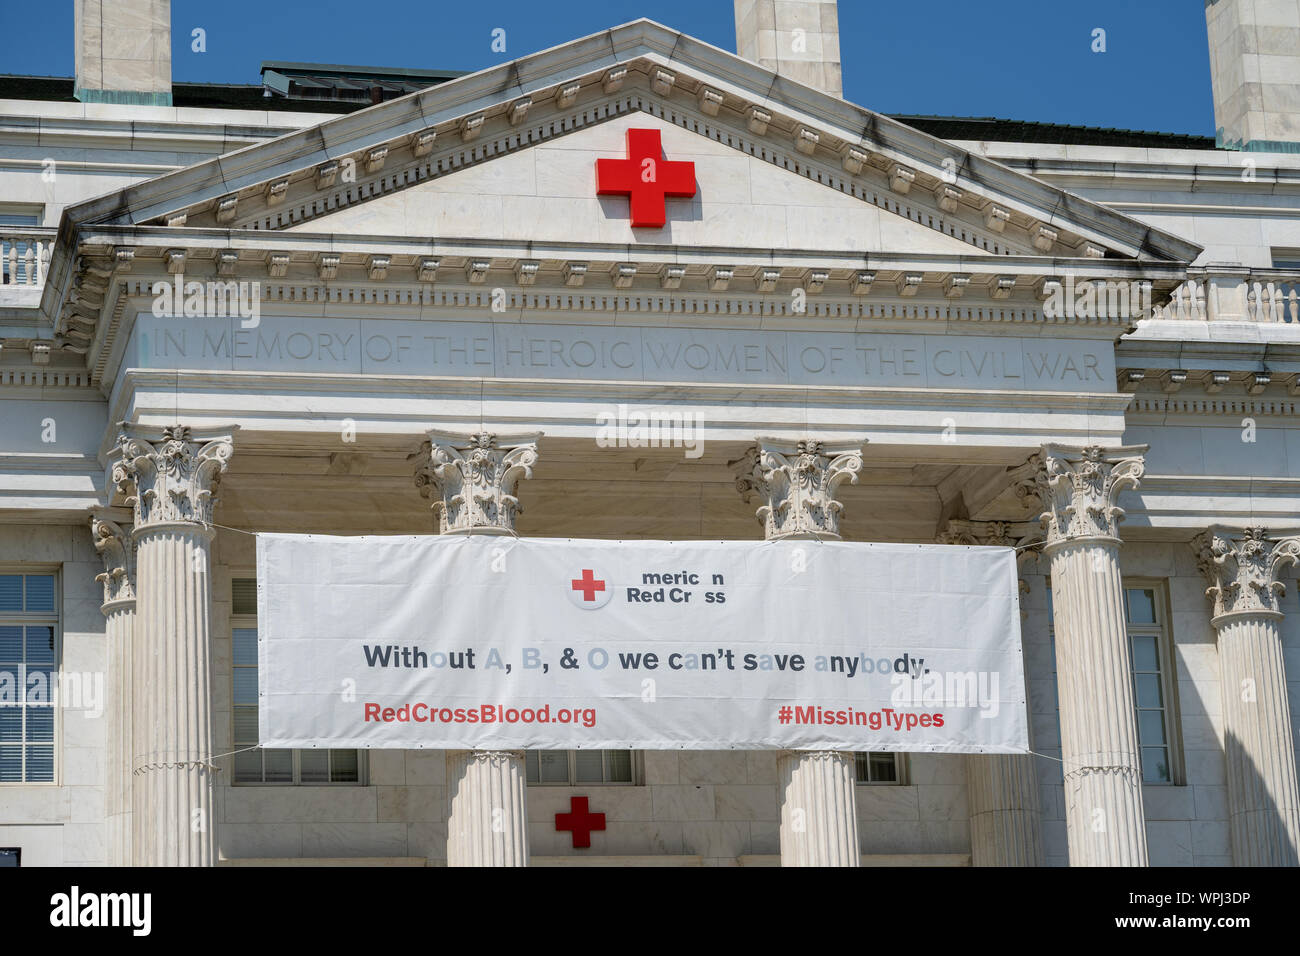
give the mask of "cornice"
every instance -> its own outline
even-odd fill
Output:
[[[54,389],[96,389],[90,370],[82,368],[54,368],[11,366],[2,366],[0,370],[0,388],[35,389],[49,390]]]
[[[627,246],[603,243],[534,243],[519,241],[361,237],[196,228],[97,227],[81,246],[73,289],[55,327],[58,348],[89,356],[97,382],[104,376],[115,335],[123,322],[130,297],[153,296],[154,283],[256,281],[261,302],[438,307],[516,314],[521,310],[555,314],[608,313],[612,322],[627,313],[777,317],[802,324],[823,321],[889,321],[988,324],[991,328],[1024,325],[1070,326],[1083,336],[1113,338],[1133,325],[1135,317],[1122,311],[1094,316],[1047,315],[1044,305],[1062,274],[1085,280],[1144,283],[1161,295],[1180,281],[1179,265],[1131,261],[1000,256],[885,253],[865,255],[816,250],[760,251],[668,245]]]
[[[1240,394],[1247,387],[1245,382],[1236,383],[1238,394],[1208,395],[1203,394],[1167,395],[1141,392],[1134,395],[1128,418],[1132,421],[1148,416],[1157,416],[1162,419],[1173,416],[1195,417],[1199,423],[1208,418],[1218,416],[1230,419],[1239,426],[1241,417],[1278,417],[1293,418],[1300,414],[1300,392],[1295,391],[1300,376],[1291,376],[1287,384],[1288,394],[1263,394],[1254,397]]]

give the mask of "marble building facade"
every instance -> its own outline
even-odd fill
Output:
[[[21,850],[21,864],[204,865],[1296,865],[1300,836],[1293,702],[1300,693],[1300,441],[1295,425],[1300,388],[1300,157],[1284,145],[1290,127],[1226,67],[1249,25],[1300,32],[1300,2],[1209,7],[1223,148],[947,140],[841,99],[835,4],[736,2],[740,57],[644,19],[356,111],[219,109],[170,105],[158,42],[114,79],[109,57],[78,78],[81,103],[0,98],[0,673],[84,675],[59,707],[13,706],[0,728],[0,851]],[[797,537],[1018,547],[1032,756],[751,752],[455,753],[403,751],[257,752],[255,744],[255,531],[342,534],[478,533],[671,540]],[[596,194],[595,161],[625,158],[631,129],[655,132],[665,161],[694,163],[694,196],[664,199],[664,226],[632,226],[626,196]],[[693,444],[598,440],[603,421],[653,414],[702,424]],[[605,822],[583,849],[556,820],[584,796]],[[129,27],[167,32],[166,4],[127,0]],[[817,39],[802,60],[770,55],[795,28]]]

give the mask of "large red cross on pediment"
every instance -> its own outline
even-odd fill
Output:
[[[689,161],[669,161],[662,158],[660,131],[656,129],[627,129],[627,159],[596,159],[597,195],[628,195],[630,199],[630,217],[632,227],[663,227],[667,221],[665,197],[690,198],[696,194],[694,163]]]

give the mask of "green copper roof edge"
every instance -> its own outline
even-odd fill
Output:
[[[1300,142],[1294,142],[1271,140],[1254,140],[1247,142],[1240,139],[1232,140],[1226,139],[1223,128],[1217,128],[1216,133],[1216,146],[1223,149],[1250,152],[1293,153],[1300,153]]]
[[[171,92],[153,92],[89,89],[74,84],[73,96],[82,103],[101,103],[125,105],[144,105],[169,107],[173,105]]]

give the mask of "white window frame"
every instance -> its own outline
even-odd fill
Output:
[[[855,752],[855,783],[859,786],[898,786],[906,784],[906,778],[909,767],[906,753],[889,753],[888,755],[894,758],[895,779],[891,780],[859,779],[859,770],[865,766],[869,777],[870,759],[871,754],[886,754],[882,751]]]
[[[1294,269],[1300,270],[1300,248],[1289,248],[1279,247],[1270,249],[1270,263],[1272,268],[1289,270]]]
[[[631,781],[608,781],[610,780],[577,782],[577,756],[579,750],[565,750],[568,760],[568,772],[566,781],[545,781],[528,779],[528,754],[544,752],[539,750],[530,750],[525,752],[525,777],[527,787],[631,787],[644,785],[644,765],[643,752],[626,748],[602,748],[602,776],[608,776],[608,765],[604,753],[605,749],[627,749],[631,756]]]
[[[1168,753],[1169,781],[1147,781],[1143,775],[1143,786],[1184,786],[1185,777],[1177,687],[1175,644],[1172,633],[1172,617],[1167,582],[1162,579],[1136,577],[1124,579],[1126,630],[1132,655],[1133,635],[1156,637],[1157,660],[1162,698],[1166,749]],[[1153,625],[1129,624],[1127,590],[1152,590],[1156,621]],[[1138,713],[1135,661],[1131,661],[1130,676],[1133,687],[1135,706],[1135,721]],[[1139,737],[1139,751],[1143,745]]]
[[[54,580],[54,674],[56,682],[63,670],[62,579],[61,566],[57,564],[0,564],[0,575],[51,575]],[[0,788],[11,787],[62,787],[62,706],[51,703],[54,711],[52,744],[53,750],[53,771],[51,781],[12,781],[0,782]],[[51,623],[48,616],[38,613],[19,612],[10,616],[4,616],[3,623],[24,626],[28,624],[41,625]],[[27,742],[25,736],[21,746],[25,749]],[[26,757],[24,752],[24,774]]]
[[[9,244],[3,241],[5,233],[10,232],[20,233],[24,228],[40,228],[43,217],[44,207],[39,205],[15,205],[5,204],[0,206],[0,284],[21,284],[19,280],[25,281],[26,275],[20,271],[25,267],[25,261],[22,257],[23,249],[20,244],[20,257],[18,263],[19,275],[9,278],[8,282],[4,281],[6,272],[9,268]],[[8,218],[33,219],[31,223],[7,223],[3,221]]]
[[[283,781],[253,780],[237,780],[233,760],[229,785],[237,787],[369,787],[369,770],[368,751],[356,747],[358,772],[356,781],[302,780],[301,755],[304,749],[291,749],[292,779]],[[254,574],[247,572],[233,571],[229,577],[230,584],[227,591],[232,599],[229,621],[231,694],[230,699],[230,738],[233,748],[237,748],[235,728],[235,715],[237,705],[234,698],[234,674],[237,666],[234,662],[234,632],[238,629],[248,629],[257,630],[257,614],[233,614],[233,581],[240,579],[254,579]],[[343,750],[351,750],[355,748],[328,748]],[[265,775],[265,764],[263,764],[263,778]]]

